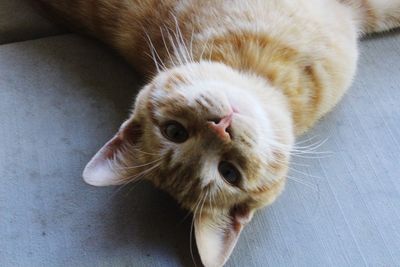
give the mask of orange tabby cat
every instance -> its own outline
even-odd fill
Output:
[[[41,0],[42,6],[65,20],[69,24],[102,40],[116,49],[139,71],[152,77],[138,95],[131,115],[118,132],[95,156],[84,170],[83,177],[87,183],[98,186],[115,185],[145,179],[169,193],[185,208],[193,211],[196,241],[204,266],[221,266],[227,261],[243,228],[251,219],[256,210],[273,202],[283,189],[295,136],[305,132],[320,118],[335,106],[350,85],[356,69],[358,53],[357,38],[363,33],[387,30],[400,25],[400,0],[394,0],[149,0]]]

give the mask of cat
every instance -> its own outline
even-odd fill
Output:
[[[205,266],[223,266],[229,258],[243,228],[252,218],[255,211],[272,203],[283,190],[295,138],[305,132],[336,105],[350,86],[356,71],[359,38],[367,34],[385,31],[400,26],[400,0],[160,0],[36,0],[46,10],[77,30],[91,35],[110,45],[132,64],[137,71],[148,78],[148,82],[138,94],[129,117],[116,134],[90,161],[83,172],[83,178],[87,183],[97,186],[120,185],[144,179],[173,196],[182,207],[193,212],[195,236],[200,257]]]

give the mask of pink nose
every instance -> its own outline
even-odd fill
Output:
[[[232,113],[227,116],[224,117],[218,121],[217,122],[213,121],[209,121],[208,124],[209,128],[216,133],[216,134],[220,139],[225,140],[230,139],[231,137],[228,131],[228,129],[231,125],[232,121],[233,113]]]

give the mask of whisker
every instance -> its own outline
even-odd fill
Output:
[[[158,163],[151,167],[138,174],[131,177],[128,177],[127,179],[127,183],[129,183],[137,179],[138,178],[150,173],[150,172],[159,167],[160,167],[161,163]]]
[[[167,53],[172,65],[175,67],[176,67],[176,65],[175,61],[172,57],[171,53],[167,44],[166,39],[165,41],[164,31],[161,26],[160,29],[160,30],[163,43],[167,52]],[[168,28],[166,27],[165,28],[168,32]]]
[[[306,146],[299,146],[296,144],[292,146],[277,142],[271,141],[273,140],[268,140],[264,138],[260,140],[265,140],[265,141],[270,143],[273,147],[284,149],[288,149],[293,152],[312,152],[320,147],[324,144],[329,140],[329,138],[325,139],[320,142],[317,142],[313,144]]]
[[[185,64],[184,63],[179,51],[176,44],[175,45],[175,40],[174,40],[172,35],[171,34],[172,29],[171,31],[168,27],[167,29],[169,30],[167,32],[169,41],[171,45],[173,50],[176,57],[179,62],[177,62],[181,65]]]
[[[158,154],[146,152],[137,148],[132,148],[131,150],[137,151],[147,155],[160,156],[160,154]]]
[[[187,48],[186,44],[183,37],[182,31],[181,31],[177,17],[173,14],[171,13],[175,23],[175,32],[173,32],[179,48],[179,51],[184,60],[185,60],[186,64],[190,64],[191,62],[190,58],[189,57],[189,52]]]
[[[326,143],[329,139],[329,137],[321,141],[316,141],[315,143],[311,143],[311,144],[305,146],[301,146],[296,143],[294,146],[295,147],[299,149],[311,149],[313,150],[321,146]]]
[[[328,158],[334,154],[335,153],[330,153],[332,154],[327,154],[327,156],[307,156],[300,154],[291,154],[295,157],[297,157],[305,159],[323,159]]]
[[[190,251],[192,260],[195,266],[196,267],[197,267],[194,257],[193,250],[193,245],[192,247],[193,239],[193,234],[194,222],[197,211],[200,206],[201,201],[202,203],[202,199],[203,197],[201,193],[200,195],[194,210],[193,215],[191,226],[190,233]]]
[[[290,168],[290,170],[291,170],[299,174],[300,174],[314,178],[318,179],[322,179],[322,177],[315,176],[304,172],[298,170],[293,168]]]
[[[203,198],[203,202],[201,207],[200,210],[199,217],[200,215],[199,220],[200,222],[202,219],[202,214],[204,206],[205,203],[208,195],[209,191],[206,191],[205,193],[205,197]]]
[[[212,196],[211,191],[209,195],[208,193],[209,197],[210,208],[213,212],[212,203]]]
[[[160,164],[155,164],[154,166],[132,177],[128,177],[128,181],[123,184],[112,194],[111,198],[115,197],[118,193],[129,185],[133,185],[130,191],[130,192],[135,188],[137,187],[139,183],[143,181],[143,177],[139,177],[151,172],[153,170],[160,166]],[[149,171],[148,173],[146,172]]]
[[[195,29],[192,25],[192,29],[190,41],[190,54],[192,62],[194,62],[193,48],[194,34],[194,29]]]
[[[147,41],[151,51],[152,57],[156,65],[158,72],[160,72],[160,65],[164,71],[167,69],[163,61],[157,51],[152,41],[150,36],[149,35],[144,28],[144,32],[148,40]]]
[[[208,60],[210,63],[212,61],[212,57],[214,46],[214,39],[211,44],[211,48]]]
[[[296,162],[291,161],[287,162],[277,159],[279,158],[275,158],[270,161],[281,164],[286,164],[293,165],[301,167],[310,167],[310,165],[306,164],[304,164]]]
[[[154,53],[149,54],[148,52],[144,52],[144,54],[153,60],[154,64],[156,67],[158,73],[162,71],[161,70],[160,66],[155,58],[155,57]]]
[[[312,184],[306,182],[298,178],[290,176],[287,176],[288,179],[294,181],[307,187],[311,189],[316,192],[318,192],[318,187]]]
[[[203,61],[203,57],[208,45],[208,39],[207,39],[203,47],[202,51],[200,55],[200,61]]]
[[[131,167],[119,167],[116,169],[121,170],[131,170],[147,166],[160,161],[161,159],[162,161],[162,157],[160,158],[159,158],[155,160],[145,164],[133,166]]]

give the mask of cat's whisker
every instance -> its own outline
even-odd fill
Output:
[[[193,49],[194,33],[194,29],[195,29],[192,25],[192,29],[190,41],[190,54],[192,62],[196,61],[194,59]]]
[[[325,158],[332,156],[335,154],[333,151],[293,151],[292,150],[291,155],[296,156],[300,156],[304,155],[309,156],[314,156],[318,157]]]
[[[308,173],[303,172],[293,168],[290,168],[290,170],[295,172],[299,174],[300,174],[314,178],[318,179],[322,179],[322,178],[318,176],[312,175]]]
[[[190,251],[192,260],[195,266],[195,267],[197,266],[194,258],[193,249],[193,244],[192,246],[193,240],[193,236],[194,222],[197,215],[197,211],[199,208],[203,198],[204,197],[205,199],[205,194],[204,196],[200,193],[197,203],[193,212],[193,216],[191,225],[190,234]]]
[[[318,141],[314,143],[304,146],[301,146],[297,144],[294,145],[294,148],[299,149],[315,149],[321,146],[327,142],[328,138],[321,141]]]
[[[173,58],[171,54],[170,49],[167,44],[165,37],[163,28],[161,26],[160,29],[162,40],[168,56],[171,63],[175,68],[177,66],[174,59]],[[168,31],[168,29],[165,25],[165,30]]]
[[[135,176],[125,178],[127,181],[118,188],[113,194],[111,198],[116,196],[119,192],[127,186],[129,185],[133,185],[131,189],[130,187],[129,193],[130,192],[135,189],[138,185],[139,183],[143,181],[144,175],[148,175],[152,171],[158,168],[161,164],[162,163],[155,164],[153,163],[158,162],[156,161],[151,163],[142,165],[142,166],[146,166],[152,164],[153,164],[155,165],[145,170],[138,174],[134,175]],[[157,161],[161,160],[161,157],[160,159]]]
[[[124,184],[116,188],[116,190],[112,193],[108,199],[108,201],[112,201],[110,200],[113,199],[125,188],[126,188],[127,184]],[[133,185],[134,188],[136,188],[137,184],[138,184],[143,181],[141,180],[137,180]]]
[[[304,154],[292,154],[293,157],[297,157],[305,159],[325,159],[330,157],[334,154],[332,153],[333,154],[329,154],[326,156],[311,156],[313,155],[309,156]]]
[[[171,33],[174,33],[174,30],[169,27],[168,25],[164,25],[165,32],[167,36],[166,37],[168,38],[163,37],[164,35],[163,31],[162,34],[162,38],[166,39],[164,44],[167,48],[168,47],[166,43],[168,41],[172,49],[172,55],[170,50],[168,50],[172,58],[175,58],[174,63],[175,66],[182,65],[184,64],[184,59],[183,59],[179,49],[178,48],[179,42],[176,38],[176,35]],[[175,39],[174,37],[175,35]]]
[[[326,155],[330,156],[334,154],[334,152],[332,151],[323,151],[305,150],[295,149],[291,149],[287,147],[283,147],[275,146],[273,147],[281,149],[288,151],[291,155]]]
[[[288,145],[277,142],[271,141],[270,139],[269,143],[274,147],[279,149],[290,150],[290,154],[294,156],[305,157],[320,158],[324,158],[319,156],[320,155],[326,155],[330,156],[334,154],[332,151],[314,151],[319,148],[325,143],[329,140],[329,137],[324,140],[308,147],[308,149],[301,149],[294,147],[288,146]]]
[[[149,54],[148,52],[144,52],[144,54],[153,60],[155,67],[156,65],[157,72],[161,72],[161,70],[160,66],[155,58],[155,55],[153,53]]]
[[[288,179],[298,183],[307,187],[311,189],[316,192],[318,192],[318,187],[312,184],[306,182],[298,178],[291,176],[287,176]]]
[[[181,31],[177,17],[173,14],[171,13],[175,23],[175,31],[173,32],[178,45],[179,49],[181,55],[185,61],[185,63],[189,65],[192,61],[190,57],[189,51],[183,37],[182,31]]]
[[[182,223],[189,215],[193,214],[194,216],[195,212],[193,211],[195,211],[198,204],[200,200],[200,195],[199,198],[195,203],[194,208],[193,210],[189,209],[187,213],[182,220]]]
[[[175,39],[177,40],[177,44],[178,52],[180,56],[183,60],[183,64],[184,62],[187,66],[190,62],[188,58],[187,57],[187,56],[184,46],[179,39],[179,37],[175,31],[174,33]]]
[[[290,165],[292,165],[302,167],[310,167],[310,165],[308,164],[304,164],[296,162],[291,161],[289,164]],[[285,162],[277,162],[279,163],[286,164]]]
[[[145,174],[146,175],[147,175],[153,171],[153,170],[158,168],[161,164],[155,164],[155,165],[145,170],[140,173],[133,176],[130,176],[126,177],[126,180],[123,185],[121,185],[117,191],[118,192],[125,188],[126,186],[134,184],[133,188],[136,188],[137,184],[143,180]],[[132,188],[131,190],[133,190]]]
[[[145,34],[147,38],[147,42],[150,48],[151,54],[154,61],[156,65],[158,72],[160,72],[160,68],[161,66],[163,71],[164,69],[164,72],[167,68],[164,63],[156,49],[153,43],[149,34],[144,30],[144,34]]]
[[[312,136],[306,139],[299,141],[296,142],[296,144],[302,144],[307,143],[311,141],[317,139],[315,138],[319,138],[319,135],[315,135],[313,136]]]
[[[310,167],[310,165],[306,164],[304,164],[296,162],[291,161],[290,160],[289,165],[293,165],[301,167]],[[288,163],[277,158],[275,158],[271,160],[272,162],[282,164],[286,164]]]
[[[147,152],[137,148],[132,148],[132,150],[139,152],[146,155],[159,156],[160,156],[160,154],[152,153]]]
[[[133,187],[136,187],[139,182],[143,180],[144,176],[144,175],[148,174],[153,170],[159,167],[161,165],[159,164],[155,164],[155,165],[139,173],[134,175],[135,176],[130,176],[126,177],[124,182],[119,188],[116,192],[117,193],[126,187],[126,186],[134,184],[135,186]]]
[[[309,139],[298,142],[294,145],[294,150],[305,151],[303,150],[310,151],[314,151],[326,143],[331,137],[332,136],[329,136],[324,139],[320,141],[317,141],[308,145],[302,146],[299,144],[303,144],[308,142],[318,137],[315,136],[310,138]]]
[[[150,51],[150,54],[147,52],[144,53],[153,60],[155,67],[156,65],[157,71],[158,72],[162,71],[161,70],[160,64],[157,59],[156,56],[154,49],[155,48],[151,46],[149,42],[148,43]]]
[[[139,178],[142,178],[143,176],[148,174],[155,169],[161,166],[161,163],[156,163],[158,164],[153,164],[155,165],[151,167],[138,174],[131,177],[127,177],[127,183],[132,183],[130,182],[134,181]]]
[[[202,205],[200,209],[199,215],[200,217],[199,216],[199,221],[203,220],[202,219],[202,214],[205,202],[206,202],[207,197],[209,193],[209,191],[205,191],[205,192]]]
[[[164,158],[161,157],[153,161],[140,165],[133,166],[127,167],[117,167],[116,170],[131,170],[147,166],[152,165],[152,164],[160,161]]]
[[[313,150],[317,149],[326,143],[330,138],[330,136],[328,136],[328,137],[321,141],[318,141],[307,146],[300,146],[296,144],[293,146],[297,149],[304,149]]]
[[[214,213],[213,200],[214,196],[211,192],[210,190],[209,199],[209,203],[210,209],[212,212],[213,213]]]
[[[211,62],[212,61],[212,57],[214,46],[214,39],[211,44],[211,47],[209,56],[208,61]]]
[[[184,65],[184,60],[183,62],[182,56],[181,56],[174,39],[172,35],[171,34],[172,29],[171,31],[167,26],[168,32],[168,38],[173,50],[175,58],[178,60],[178,65]]]
[[[204,60],[203,57],[207,48],[208,44],[208,40],[206,40],[203,46],[203,48],[199,58],[200,61],[203,61]]]

